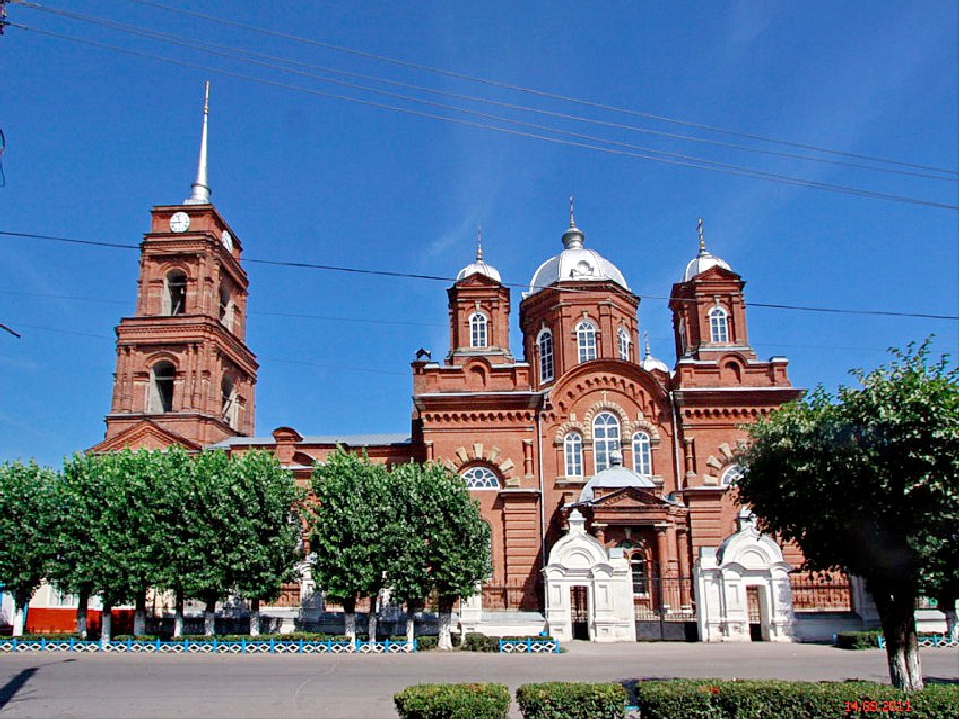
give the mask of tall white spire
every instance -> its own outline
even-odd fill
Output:
[[[205,92],[203,112],[203,125],[196,181],[192,184],[192,195],[183,201],[183,205],[206,205],[211,203],[210,197],[211,191],[207,183],[207,140],[209,89],[209,81],[205,81]]]

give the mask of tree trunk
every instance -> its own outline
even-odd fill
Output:
[[[146,634],[146,588],[137,590],[135,597],[135,612],[133,628],[133,636],[142,636]]]
[[[76,631],[78,636],[82,639],[87,639],[87,613],[90,593],[88,588],[82,587],[79,592],[78,597],[78,602],[76,616]]]
[[[871,583],[870,589],[873,594],[880,618],[884,636],[889,671],[892,684],[899,689],[907,691],[923,690],[923,681],[920,663],[918,640],[915,626],[914,607],[917,593],[911,588],[889,584],[882,584],[879,591],[874,590]]]
[[[101,614],[101,641],[105,643],[111,641],[112,631],[112,601],[104,596],[102,603],[103,608]]]
[[[407,603],[406,626],[407,645],[412,647],[415,641],[415,623],[413,607],[411,603]]]
[[[249,634],[251,636],[258,636],[260,633],[260,599],[250,599]]]
[[[206,606],[204,616],[204,635],[211,638],[215,633],[215,613],[217,598],[216,594],[207,594],[206,601]]]
[[[14,616],[12,637],[20,637],[23,635],[26,618],[26,614],[30,599],[30,595],[22,592],[14,592],[15,611]]]
[[[356,619],[355,612],[356,602],[355,598],[344,599],[343,605],[344,611],[345,628],[344,633],[352,643],[356,638]]]
[[[438,649],[443,650],[452,650],[451,631],[451,615],[455,596],[441,595],[439,598],[439,626]]]
[[[377,640],[377,631],[378,621],[377,614],[375,610],[375,602],[373,598],[371,598],[371,606],[368,618],[368,641],[372,648]]]
[[[173,629],[173,637],[177,638],[183,636],[184,614],[184,599],[182,589],[177,589],[175,592],[175,609]]]
[[[950,642],[956,642],[958,638],[958,615],[956,609],[945,609],[947,637]]]

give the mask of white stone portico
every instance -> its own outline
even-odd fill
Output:
[[[548,563],[544,570],[546,590],[546,619],[549,634],[561,641],[573,640],[573,593],[575,588],[585,587],[587,600],[586,617],[590,640],[599,642],[632,641],[636,639],[629,563],[624,557],[622,549],[605,550],[596,539],[585,532],[585,519],[578,509],[574,509],[569,515],[569,531],[551,550]]]
[[[793,641],[793,618],[789,572],[791,568],[783,559],[781,549],[773,539],[757,531],[755,516],[744,508],[738,516],[738,532],[726,538],[718,548],[702,548],[694,572],[697,614],[700,639],[704,641],[749,641],[753,639],[769,641]]]

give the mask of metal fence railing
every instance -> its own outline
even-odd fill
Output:
[[[852,611],[851,589],[849,577],[841,574],[822,576],[811,576],[807,573],[792,573],[790,577],[793,611],[798,612],[847,612]]]

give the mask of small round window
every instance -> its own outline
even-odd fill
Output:
[[[739,465],[734,465],[727,468],[722,474],[720,480],[720,484],[723,486],[727,486],[736,485],[739,480],[744,476],[744,468]]]
[[[468,489],[499,489],[500,485],[498,477],[493,471],[488,468],[480,466],[476,466],[468,469],[461,474]]]

